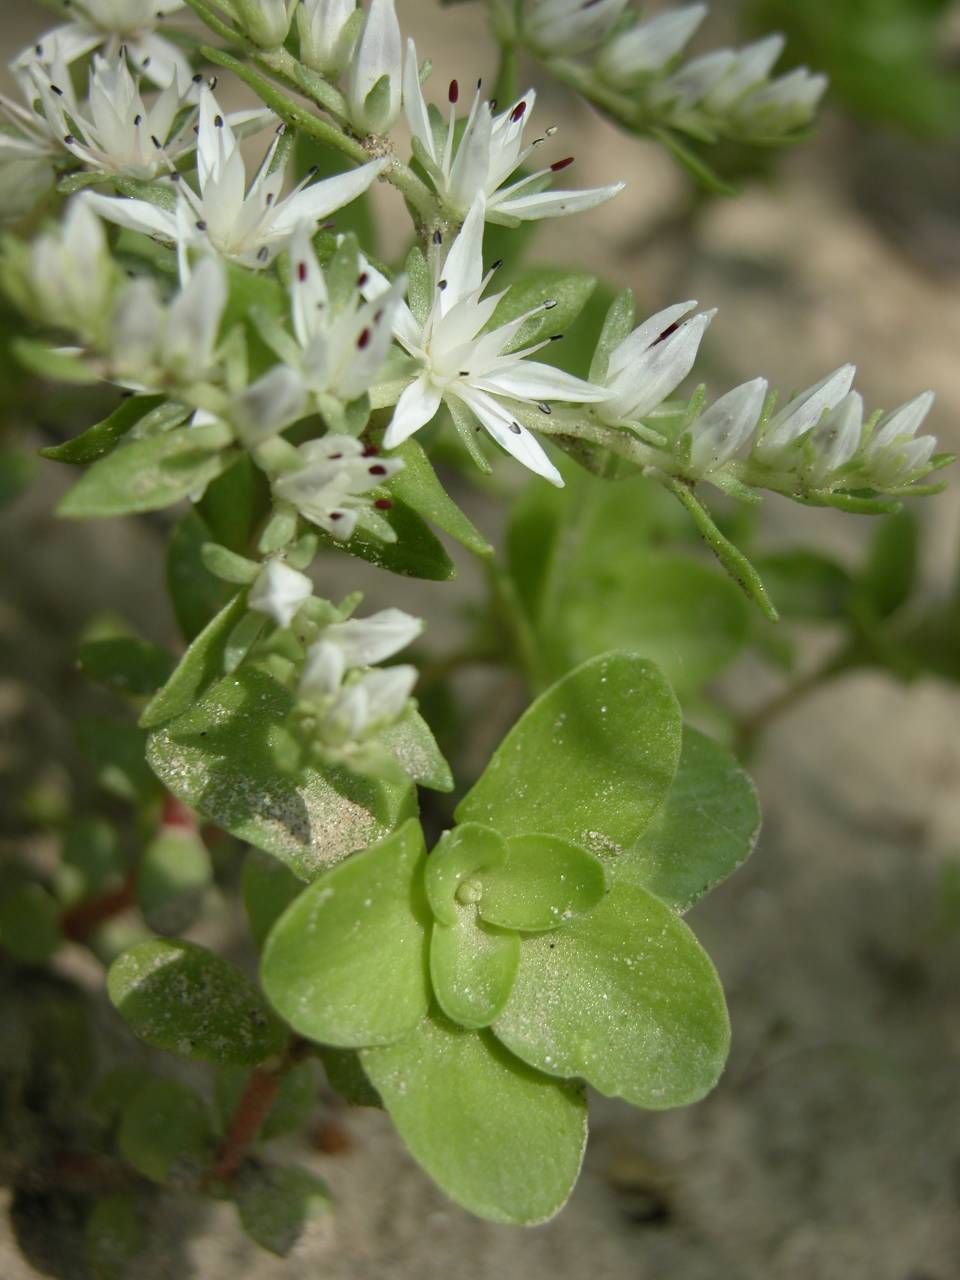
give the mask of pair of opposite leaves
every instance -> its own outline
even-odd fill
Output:
[[[532,1222],[556,1213],[576,1179],[585,1137],[585,1107],[580,1080],[641,1107],[664,1108],[696,1100],[713,1086],[725,1062],[730,1028],[714,967],[677,914],[742,861],[751,848],[758,821],[752,788],[729,754],[698,734],[682,733],[677,701],[656,668],[632,653],[613,653],[586,662],[537,699],[503,742],[484,774],[456,811],[461,824],[428,856],[416,821],[314,881],[279,919],[264,949],[262,977],[270,1002],[297,1031],[321,1043],[354,1049],[414,1156],[455,1201],[494,1220]]]

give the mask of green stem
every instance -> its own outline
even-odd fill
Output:
[[[493,96],[502,110],[516,99],[518,92],[518,46],[511,40],[506,40],[500,43],[500,58],[497,77],[494,85]]]
[[[535,635],[517,594],[514,582],[504,569],[491,557],[485,561],[488,582],[494,606],[511,639],[517,664],[523,673],[531,690],[538,691],[543,683]]]
[[[238,31],[228,23],[223,20],[205,0],[184,0],[188,6],[204,24],[210,30],[221,38],[233,44],[239,44],[243,47],[253,51],[255,47]]]

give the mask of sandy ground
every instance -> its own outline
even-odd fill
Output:
[[[138,1280],[319,1277],[330,1280],[428,1280],[432,1277],[634,1280],[952,1280],[960,1276],[960,1019],[956,998],[960,945],[939,931],[937,885],[942,866],[960,852],[960,691],[931,681],[907,688],[865,673],[814,696],[771,730],[753,766],[767,818],[759,847],[748,867],[696,909],[691,921],[719,967],[730,1001],[735,1045],[726,1077],[711,1098],[693,1109],[651,1116],[597,1098],[585,1173],[566,1211],[548,1226],[524,1232],[480,1223],[451,1207],[411,1163],[383,1115],[365,1111],[337,1116],[351,1137],[350,1149],[334,1156],[291,1143],[290,1152],[329,1180],[338,1208],[286,1263],[270,1258],[244,1240],[228,1208],[169,1203],[157,1211],[170,1244],[137,1267]],[[636,286],[643,311],[689,296],[721,308],[703,353],[716,389],[759,373],[799,386],[849,358],[862,365],[859,383],[870,403],[890,405],[931,384],[939,393],[934,426],[949,447],[960,446],[960,292],[957,277],[933,269],[906,232],[893,241],[852,194],[845,158],[855,141],[846,124],[828,118],[819,142],[786,159],[781,186],[752,189],[700,217],[692,245],[661,236],[641,251],[644,235],[683,195],[683,182],[654,146],[629,143],[584,110],[563,130],[582,185],[626,174],[630,195],[577,223],[577,259]],[[61,728],[50,695],[71,686],[62,670],[61,637],[99,607],[121,607],[133,619],[151,616],[161,569],[157,534],[132,522],[71,530],[69,548],[49,509],[63,478],[47,467],[36,492],[3,521],[2,544],[8,579],[0,635],[12,665],[0,705],[13,726],[54,742]],[[404,16],[438,67],[438,81],[491,69],[472,6],[449,9],[442,55],[431,10],[408,2]],[[854,552],[866,536],[865,522],[769,503],[771,536]],[[955,491],[927,505],[926,583],[935,592],[953,569],[959,510]],[[448,588],[424,585],[402,602],[435,618],[445,609]],[[20,1280],[39,1275],[0,1240],[0,1276]],[[537,245],[543,260],[570,255],[563,227],[553,226]],[[747,701],[760,693],[753,673],[744,673],[737,693]],[[379,581],[370,599],[397,602],[394,583]],[[35,15],[18,2],[14,20],[27,26]],[[562,103],[547,92],[544,116]]]

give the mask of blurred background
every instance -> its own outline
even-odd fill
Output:
[[[333,1188],[337,1213],[286,1263],[268,1256],[240,1236],[227,1207],[167,1204],[169,1249],[144,1260],[137,1279],[318,1276],[333,1280],[523,1277],[528,1280],[957,1280],[960,1261],[960,686],[930,675],[905,682],[864,668],[829,684],[776,719],[755,746],[751,762],[766,820],[752,862],[692,912],[691,923],[719,968],[730,1002],[735,1047],[717,1092],[694,1108],[657,1116],[595,1098],[585,1173],[565,1213],[545,1227],[520,1232],[476,1221],[449,1204],[413,1165],[381,1113],[332,1111],[313,1131],[308,1160]],[[546,224],[532,245],[533,261],[581,267],[637,292],[639,316],[688,297],[719,308],[696,371],[714,393],[761,373],[783,389],[805,386],[849,359],[869,406],[891,406],[930,386],[939,396],[929,425],[947,449],[960,449],[960,7],[937,0],[715,0],[695,48],[712,48],[776,29],[788,34],[784,66],[804,61],[833,82],[815,137],[793,150],[756,155],[721,148],[710,159],[741,188],[737,199],[704,197],[656,144],[626,137],[529,66],[540,124],[560,123],[559,154],[576,154],[576,186],[627,179],[625,194],[591,213]],[[50,512],[72,475],[43,462],[28,489],[1,513],[3,582],[0,604],[0,759],[4,848],[35,843],[38,805],[55,804],[76,763],[64,714],[83,699],[66,644],[98,610],[119,611],[148,637],[170,642],[175,631],[162,603],[163,540],[149,520],[63,527]],[[399,0],[400,22],[434,64],[437,101],[448,78],[492,77],[496,64],[481,5]],[[70,1214],[42,1189],[0,1241],[3,1280],[69,1274]],[[873,522],[766,499],[760,529],[764,549],[811,545],[853,565],[863,556]],[[937,601],[956,588],[960,503],[955,479],[946,494],[921,504],[920,599]],[[369,608],[395,603],[426,616],[441,647],[458,625],[450,616],[479,586],[470,565],[453,586],[393,581],[371,569],[363,574]],[[722,700],[747,711],[777,693],[784,676],[748,657],[723,677]],[[0,43],[5,60],[51,24],[42,7],[6,0]],[[482,752],[517,713],[512,691],[496,684]],[[484,528],[497,531],[503,504],[483,494],[463,498]],[[821,627],[797,632],[800,669],[815,663],[825,644]],[[390,242],[394,192],[377,190],[387,257],[403,245]],[[46,442],[23,405],[19,425],[37,445]],[[464,696],[489,702],[492,688],[480,683]],[[77,981],[97,983],[79,964]]]

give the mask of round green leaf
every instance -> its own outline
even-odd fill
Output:
[[[261,1247],[282,1257],[288,1255],[313,1220],[328,1213],[330,1209],[330,1195],[324,1183],[306,1170],[251,1161],[241,1169],[232,1184],[231,1190],[244,1230]]]
[[[511,1056],[489,1033],[459,1028],[438,1013],[422,1021],[413,1032],[397,1044],[362,1051],[363,1067],[382,1099],[400,1135],[418,1163],[451,1199],[476,1215],[499,1223],[534,1224],[548,1220],[561,1209],[576,1182],[586,1141],[586,1104],[579,1084],[550,1079]]]
[[[354,857],[314,882],[290,905],[271,932],[262,954],[261,973],[264,988],[273,1006],[299,1034],[320,1042],[346,1048],[390,1042],[404,1035],[424,1016],[428,1009],[427,942],[428,909],[424,899],[420,874],[425,852],[420,824],[412,819],[382,843]]]
[[[107,981],[110,998],[135,1033],[147,1043],[184,1056],[223,1064],[256,1065],[284,1048],[288,1032],[269,1010],[258,991],[241,972],[220,957],[198,945],[181,940],[150,939],[121,954],[110,968]]]
[[[750,855],[760,828],[760,813],[754,785],[731,752],[705,735],[685,726],[680,763],[674,783],[660,812],[631,851],[618,860],[613,872],[617,880],[645,887],[679,911],[685,911],[715,885],[728,877]]]
[[[506,845],[502,837],[490,828],[467,822],[444,834],[429,856],[425,867],[424,880],[427,897],[432,911],[437,921],[452,926],[457,924],[460,918],[457,903],[457,892],[462,882],[504,862],[507,855]]]
[[[484,921],[504,928],[528,931],[555,929],[565,920],[589,910],[601,900],[606,889],[603,863],[579,847],[551,836],[532,835],[511,838],[507,843],[508,855],[505,865],[483,874],[483,892],[477,908]]]
[[[283,767],[284,726],[294,704],[290,692],[265,672],[247,665],[212,688],[191,710],[149,735],[148,760],[159,778],[183,802],[233,834],[279,857],[304,879],[310,879],[329,866],[381,839],[403,817],[411,802],[410,788],[356,775],[342,769],[305,767],[292,776]]]
[[[199,1172],[209,1156],[210,1136],[209,1119],[204,1104],[192,1089],[173,1080],[152,1079],[129,1100],[122,1113],[117,1141],[119,1152],[138,1172],[155,1182],[164,1183]]]
[[[276,920],[303,889],[303,882],[278,858],[252,847],[245,857],[241,878],[241,891],[251,933],[258,948],[262,947]]]
[[[434,993],[444,1013],[453,1021],[464,1027],[477,1028],[489,1025],[504,1007],[515,977],[519,960],[520,940],[517,934],[486,925],[477,918],[477,908],[471,904],[456,907],[457,920],[454,924],[434,923],[430,946],[430,972]]]
[[[598,855],[617,854],[632,847],[663,800],[675,775],[680,751],[681,725],[678,701],[659,670],[636,653],[621,651],[590,659],[547,690],[528,709],[498,747],[485,771],[455,812],[458,822],[474,821],[490,826],[507,836],[543,833],[567,840]]]
[[[552,1075],[582,1078],[607,1096],[620,1096],[637,1106],[660,1109],[696,1101],[713,1087],[722,1071],[729,1045],[729,1024],[721,987],[714,968],[692,933],[670,908],[641,887],[616,882],[603,901],[586,915],[573,920],[556,932],[524,939],[518,975],[508,1003],[492,1029],[500,1040],[526,1063]]]
[[[145,919],[150,927],[158,933],[175,934],[182,931],[192,923],[200,910],[203,896],[213,877],[212,864],[206,847],[198,835],[185,829],[167,828],[148,844],[142,857],[137,877],[137,898]]]
[[[0,893],[0,946],[18,961],[25,964],[43,964],[53,955],[60,943],[60,908],[55,898],[39,883],[29,882],[1,888]]]

